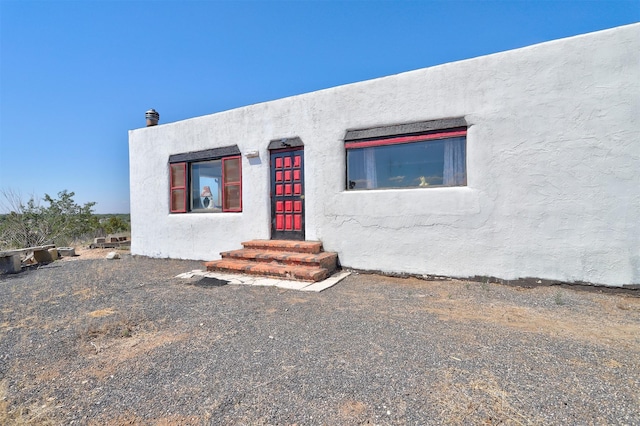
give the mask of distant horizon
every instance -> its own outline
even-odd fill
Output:
[[[525,1],[428,1],[374,1],[370,2],[324,1],[111,2],[25,1],[0,1],[0,189],[20,192],[27,201],[33,195],[41,199],[46,193],[53,197],[63,190],[73,191],[78,205],[96,201],[95,214],[129,214],[128,131],[145,127],[144,112],[153,107],[160,115],[160,125],[360,82],[507,51],[640,22],[640,0],[551,2]],[[0,214],[7,211],[0,199]]]

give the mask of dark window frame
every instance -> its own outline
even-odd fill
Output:
[[[463,117],[450,118],[364,129],[348,130],[345,135],[344,142],[346,161],[346,172],[345,187],[347,191],[352,191],[376,189],[380,190],[391,189],[433,187],[444,187],[467,186],[466,150],[468,125]],[[440,145],[444,151],[443,157],[432,157],[437,161],[443,161],[442,179],[436,180],[436,184],[430,184],[425,180],[425,176],[419,176],[419,179],[411,179],[412,184],[379,184],[378,175],[380,168],[380,156],[385,150],[388,154],[390,149],[398,155],[405,146],[405,152],[420,147],[436,147],[435,141],[441,144],[443,140],[446,145]],[[415,144],[413,149],[407,144]],[[351,171],[352,164],[356,167]],[[451,156],[447,158],[447,151]],[[357,157],[362,154],[362,159]],[[364,181],[366,186],[362,187]],[[397,149],[392,148],[397,145]]]

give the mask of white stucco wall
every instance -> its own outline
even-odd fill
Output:
[[[173,123],[129,131],[130,155],[132,252],[139,255],[209,260],[218,258],[220,251],[238,248],[245,239],[270,238],[269,164],[268,141],[298,135],[305,144],[306,239],[323,241],[326,250],[338,252],[342,266],[361,269],[461,277],[491,276],[509,280],[528,277],[571,282],[578,281],[615,286],[640,284],[640,23],[622,27],[269,102]],[[450,117],[465,117],[469,125],[467,140],[468,187],[361,191],[345,191],[344,131]],[[243,213],[169,214],[168,155],[237,144],[242,152],[258,148],[260,160],[243,158]]]

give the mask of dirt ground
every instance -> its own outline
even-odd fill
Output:
[[[72,257],[63,257],[59,260],[64,261],[89,260],[92,259],[106,259],[107,254],[114,251],[122,255],[126,255],[130,253],[130,249],[128,247],[116,248],[98,248],[92,249],[84,245],[75,247],[75,251],[76,255]]]
[[[640,424],[640,299],[635,292],[615,294],[558,287],[529,288],[452,280],[426,281],[354,273],[336,286],[318,294],[263,287],[234,286],[201,278],[186,280],[173,278],[179,273],[203,267],[197,262],[132,257],[123,249],[77,249],[78,256],[0,280],[0,424],[152,424],[157,425],[258,424]],[[120,252],[121,260],[105,260],[109,251]]]
[[[605,298],[599,302],[602,312],[598,316],[591,312],[585,312],[569,320],[563,316],[567,313],[563,311],[560,316],[531,307],[511,306],[478,306],[453,297],[451,284],[463,284],[468,288],[475,286],[487,287],[495,284],[450,280],[424,281],[411,278],[407,281],[416,281],[420,283],[428,283],[430,290],[437,290],[437,295],[444,306],[427,309],[427,311],[436,314],[441,320],[464,321],[482,321],[532,332],[544,330],[548,333],[571,336],[575,338],[597,341],[607,340],[620,343],[624,341],[629,343],[637,342],[640,337],[637,323],[620,324],[633,313],[640,313],[640,291],[627,291],[609,299]],[[106,259],[107,254],[114,251],[124,257],[130,253],[129,248],[100,248],[92,249],[86,246],[81,246],[76,249],[76,256],[62,258],[61,261],[71,261],[97,259]],[[560,306],[564,304],[561,296],[568,291],[580,293],[585,292],[607,293],[609,289],[599,288],[590,289],[583,286],[577,288],[553,286],[551,287],[540,287],[537,291],[554,293],[554,303]],[[377,276],[380,280],[403,283],[407,279],[396,279],[391,277]],[[517,292],[530,292],[531,288],[515,286],[511,288]],[[612,328],[611,323],[602,321],[603,316],[618,323]],[[93,316],[109,315],[98,313]]]

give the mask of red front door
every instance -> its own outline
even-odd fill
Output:
[[[270,157],[271,169],[271,239],[305,240],[304,229],[304,152],[302,148],[294,148],[292,149],[271,151]]]

